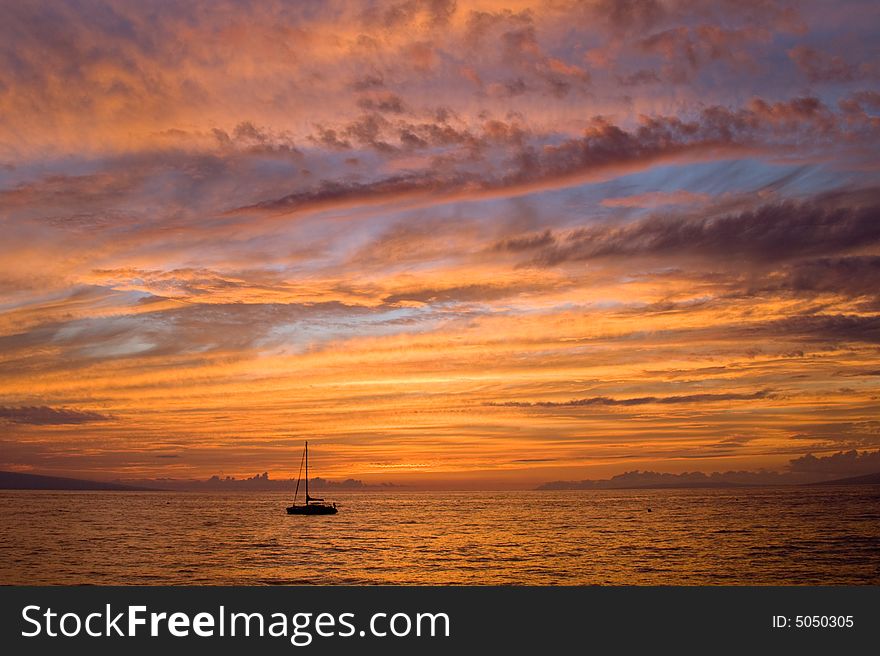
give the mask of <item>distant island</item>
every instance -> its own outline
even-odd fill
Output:
[[[147,491],[155,488],[135,486],[120,483],[95,481],[61,477],[38,475],[18,472],[0,471],[0,489],[35,490],[72,490],[95,491]]]
[[[534,489],[547,491],[560,490],[586,490],[748,488],[767,486],[795,486],[880,485],[880,472],[827,480],[805,480],[805,474],[794,472],[753,472],[743,471],[706,474],[701,472],[675,474],[646,471],[630,471],[607,479],[572,481],[554,481],[545,483]],[[98,481],[15,472],[0,471],[0,489],[17,490],[145,491],[178,491],[207,492],[220,491],[233,492],[268,491],[291,492],[296,485],[296,479],[271,479],[266,472],[247,478],[213,476],[205,480],[187,479],[146,479],[119,481]],[[407,490],[407,486],[390,483],[368,484],[353,478],[337,481],[316,477],[309,481],[310,489],[318,491],[354,491]]]
[[[106,482],[14,472],[0,471],[0,489],[37,490],[80,490],[103,491],[293,491],[296,485],[296,479],[271,479],[267,471],[249,478],[221,477],[216,475],[204,480],[188,479],[144,479]],[[391,483],[367,484],[360,480],[351,478],[341,481],[333,481],[318,477],[310,479],[309,483],[311,490],[363,491],[397,489],[403,487]]]
[[[880,483],[880,450],[860,452],[852,449],[821,456],[809,454],[789,460],[788,466],[782,471],[773,471],[762,469],[755,471],[733,471],[705,473],[697,471],[676,474],[634,470],[613,476],[607,479],[571,481],[551,481],[538,486],[537,490],[571,490],[697,488],[732,488],[787,485],[860,485]]]
[[[862,485],[871,484],[880,485],[880,472],[875,473],[833,480],[816,482],[808,484],[813,486],[834,485]]]
[[[536,490],[592,490],[625,489],[684,489],[717,488],[739,488],[784,485],[853,485],[880,484],[880,472],[859,476],[826,480],[815,480],[815,476],[800,472],[737,471],[705,473],[699,472],[688,472],[680,474],[662,473],[637,470],[614,476],[609,479],[570,481],[551,481],[538,486]]]

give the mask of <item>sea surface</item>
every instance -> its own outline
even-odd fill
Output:
[[[425,584],[512,585],[880,584],[880,486],[715,490],[631,490],[627,491],[338,493],[326,497],[341,504],[337,516],[287,516],[287,496],[276,493],[187,493],[0,491],[0,584]]]

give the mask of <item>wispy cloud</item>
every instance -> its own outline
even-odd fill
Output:
[[[661,397],[651,396],[617,399],[604,396],[591,397],[560,402],[548,401],[526,402],[514,401],[489,403],[489,405],[512,407],[531,407],[544,408],[567,407],[616,406],[622,406],[626,407],[650,404],[674,404],[707,403],[764,399],[770,395],[769,391],[762,390],[751,394],[731,393],[711,393],[680,395]]]
[[[27,424],[39,426],[46,425],[81,424],[95,422],[108,421],[112,417],[91,411],[86,411],[63,408],[53,408],[46,406],[33,406],[11,407],[0,406],[0,420],[22,424]]]

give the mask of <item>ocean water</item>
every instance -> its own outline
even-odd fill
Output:
[[[876,486],[718,490],[646,490],[631,491],[338,493],[331,496],[342,505],[338,516],[286,516],[287,496],[275,493],[250,494],[0,491],[0,584],[406,584],[531,585],[782,584],[880,584],[880,487]]]

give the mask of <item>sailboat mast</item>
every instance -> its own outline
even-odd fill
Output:
[[[323,498],[311,498],[309,493],[308,443],[306,440],[301,462],[293,504],[287,508],[288,515],[333,515],[337,514],[337,508],[335,503],[326,503]],[[302,477],[302,470],[304,464],[305,470],[305,501],[304,505],[297,505],[296,501],[298,492]],[[312,500],[316,503],[311,504]]]

